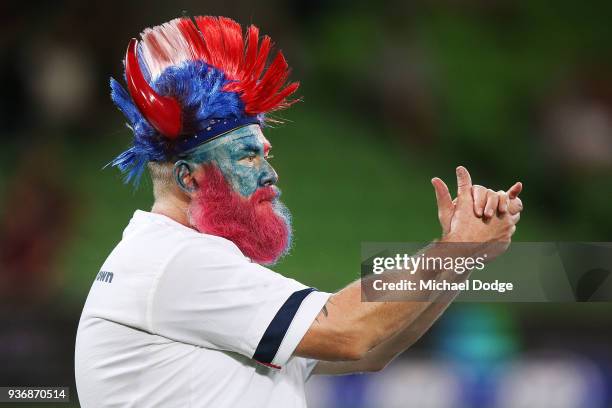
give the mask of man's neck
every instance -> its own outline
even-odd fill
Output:
[[[161,200],[156,200],[150,212],[163,215],[168,217],[179,223],[191,228],[193,228],[189,220],[188,213],[188,208],[189,204],[187,201],[171,196],[172,197],[167,197]]]

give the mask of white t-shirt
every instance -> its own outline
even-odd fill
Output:
[[[137,210],[125,231],[121,241],[108,257],[92,284],[80,321],[76,340],[75,361],[76,386],[82,407],[216,407],[284,407],[306,407],[304,385],[317,361],[293,356],[294,350],[330,296],[252,262],[230,241],[220,237],[199,233],[164,216]]]

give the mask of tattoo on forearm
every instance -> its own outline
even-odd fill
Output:
[[[324,305],[322,309],[322,314],[323,312],[324,317],[328,317],[328,314],[327,305],[328,304]],[[316,322],[320,322],[319,321],[320,312],[319,314],[315,319]],[[329,301],[330,303],[332,302],[330,301]]]

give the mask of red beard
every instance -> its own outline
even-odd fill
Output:
[[[259,188],[247,199],[236,193],[225,179],[223,175],[216,165],[209,164],[204,167],[204,174],[196,178],[199,188],[190,205],[189,214],[192,225],[200,232],[225,238],[236,244],[243,254],[255,262],[262,264],[273,264],[282,256],[287,253],[290,245],[291,230],[289,213],[284,205],[277,200],[280,191],[273,186]]]

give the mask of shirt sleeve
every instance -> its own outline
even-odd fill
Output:
[[[243,256],[234,252],[193,244],[185,246],[172,256],[152,290],[148,317],[151,332],[174,340],[198,346],[240,353],[272,368],[281,368],[289,359],[306,332],[328,299],[330,294],[319,291],[248,260]]]

